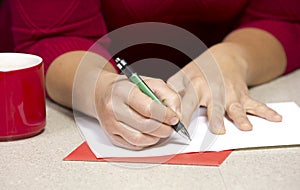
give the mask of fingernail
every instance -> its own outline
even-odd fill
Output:
[[[277,113],[274,117],[275,120],[278,121],[282,121],[282,116],[278,114]]]
[[[170,119],[170,124],[173,125],[177,124],[179,121],[180,120],[176,117],[174,117]]]
[[[248,123],[244,123],[242,124],[241,125],[241,130],[246,131],[251,131],[252,129],[252,125],[251,125]]]

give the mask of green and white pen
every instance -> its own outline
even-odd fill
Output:
[[[124,59],[116,58],[115,61],[117,64],[117,66],[123,74],[125,74],[130,81],[137,85],[142,92],[151,98],[155,101],[159,103],[164,105],[161,101],[147,85],[137,73],[128,65]],[[190,135],[189,134],[187,130],[181,122],[179,121],[177,124],[172,126],[173,129],[179,134],[184,137],[189,139],[191,141]]]

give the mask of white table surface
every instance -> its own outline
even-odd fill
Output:
[[[276,190],[282,189],[286,190],[291,189],[300,190],[300,145],[296,146],[265,148],[261,148],[233,151],[220,167],[171,165],[130,164],[125,167],[114,163],[98,162],[66,161],[61,160],[74,149],[81,144],[83,140],[73,118],[72,112],[47,100],[47,123],[45,131],[39,135],[28,139],[9,142],[0,142],[0,189],[40,189],[44,190],[49,189],[137,189],[141,190],[154,189],[216,189],[220,190],[225,189],[236,190],[261,189]],[[269,83],[254,88],[250,90],[251,95],[258,100],[266,102],[294,101],[300,106],[300,70],[293,73],[277,79]],[[138,166],[138,170],[133,168]]]

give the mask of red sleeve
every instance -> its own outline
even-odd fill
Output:
[[[40,56],[44,59],[45,67],[46,71],[53,60],[63,53],[76,50],[87,50],[102,36],[107,32],[104,20],[101,11],[101,7],[100,0],[50,0],[10,0],[11,17],[12,25],[12,29],[15,51],[36,54]],[[106,57],[110,55],[108,53],[100,44],[99,47],[95,48],[97,52]],[[105,41],[104,45],[109,41]]]
[[[286,54],[287,60],[287,65],[285,73],[288,73],[300,67],[300,52],[299,54],[300,46],[300,0],[287,0],[289,1],[281,0],[250,0],[248,5],[242,18],[240,27],[253,27],[262,29],[270,33],[278,39],[281,43],[284,48]]]

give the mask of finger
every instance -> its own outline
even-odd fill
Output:
[[[101,125],[105,130],[105,132],[110,139],[113,144],[120,147],[133,150],[140,150],[144,147],[133,145],[124,140],[119,134],[119,122],[115,121],[116,120],[101,119],[101,115],[99,118],[99,121]],[[106,115],[108,119],[109,114],[108,113],[104,113],[103,112],[104,116],[106,114]],[[103,111],[105,112],[109,112],[111,111],[105,110]]]
[[[190,83],[187,87],[185,91],[185,93],[182,99],[182,123],[187,127],[189,126],[191,118],[193,113],[199,106],[199,96],[201,96],[202,88],[201,90],[200,84],[196,90],[195,86]]]
[[[244,105],[246,109],[246,112],[260,117],[266,119],[270,121],[278,122],[282,121],[282,116],[279,114],[274,110],[270,108],[266,105],[257,101],[256,101],[252,99],[250,97]]]
[[[170,127],[166,125],[163,125],[161,121],[170,120],[168,125],[175,125],[179,120],[177,116],[174,112],[170,112],[165,106],[157,103],[143,93],[134,85],[125,81],[120,79],[114,87],[114,94],[112,97],[112,102],[109,104],[115,117],[115,119],[128,125],[129,126],[134,128],[143,133],[149,133],[154,131],[161,127],[156,134],[159,137],[164,137],[170,134]],[[131,105],[124,104],[123,99],[124,95],[130,97],[132,94],[139,94],[138,98],[131,98],[133,100]],[[124,100],[128,100],[127,98]],[[141,111],[139,112],[135,110]],[[147,117],[143,116],[146,115]],[[135,92],[132,91],[135,90]]]
[[[248,119],[246,113],[241,104],[237,102],[229,103],[226,109],[227,114],[229,117],[235,124],[239,129],[244,131],[248,131],[252,130],[252,125]]]
[[[179,94],[167,85],[163,80],[159,79],[152,79],[151,82],[147,83],[150,88],[151,89],[152,89],[154,93],[161,101],[165,105],[170,108],[174,111],[179,115],[181,113],[180,98]]]
[[[115,120],[113,116],[114,113],[116,117],[116,112],[109,109],[105,109],[102,114],[107,116],[104,119],[101,115],[98,120],[105,130],[106,133],[110,138],[113,144],[120,147],[129,149],[134,150],[140,150],[147,146],[149,146],[149,142],[145,144],[135,144],[129,143],[133,141],[128,141],[124,139],[132,138],[136,135],[134,134],[138,134],[141,133],[137,131],[128,127],[124,128],[127,125],[122,124],[122,123]],[[130,137],[123,139],[127,136],[131,136]],[[146,136],[145,141],[147,141],[148,140]],[[143,138],[143,136],[140,137]],[[152,143],[150,143],[150,144],[154,144]],[[112,119],[107,119],[110,118]]]
[[[209,124],[209,127],[212,133],[217,134],[225,134],[226,131],[224,123],[224,115],[225,113],[223,105],[217,104],[212,103],[207,106],[207,112]]]
[[[156,137],[146,134],[144,134],[130,127],[123,123],[119,122],[119,127],[116,134],[120,136],[129,143],[135,146],[145,147],[153,145],[157,143],[160,139],[161,138]]]
[[[166,138],[170,136],[174,131],[174,130],[171,126],[161,123],[161,126],[157,128],[157,129],[153,131],[148,133],[149,135],[161,138]]]
[[[120,105],[118,111],[117,109],[115,114],[118,121],[126,124],[126,125],[131,127],[141,132],[142,133],[150,134],[157,137],[163,137],[163,138],[170,135],[171,134],[171,130],[172,128],[168,125],[156,120],[151,118],[147,118],[141,115],[126,105]],[[126,108],[121,108],[124,107]]]
[[[157,120],[158,121],[165,123],[169,125],[173,125],[177,123],[179,120],[177,113],[172,110],[164,105],[161,104],[154,101],[149,97],[140,91],[138,87],[133,87],[129,95],[126,103],[133,109],[140,114],[147,118],[152,118]]]
[[[117,146],[123,148],[133,150],[143,150],[141,149],[146,148],[141,146],[136,146],[129,143],[120,136],[118,135],[113,135],[111,138],[112,143]]]
[[[167,83],[171,89],[172,88],[175,91],[179,93],[183,91],[184,91],[184,90],[186,86],[184,82],[186,77],[186,75],[181,70],[179,71],[168,79],[167,82]]]

